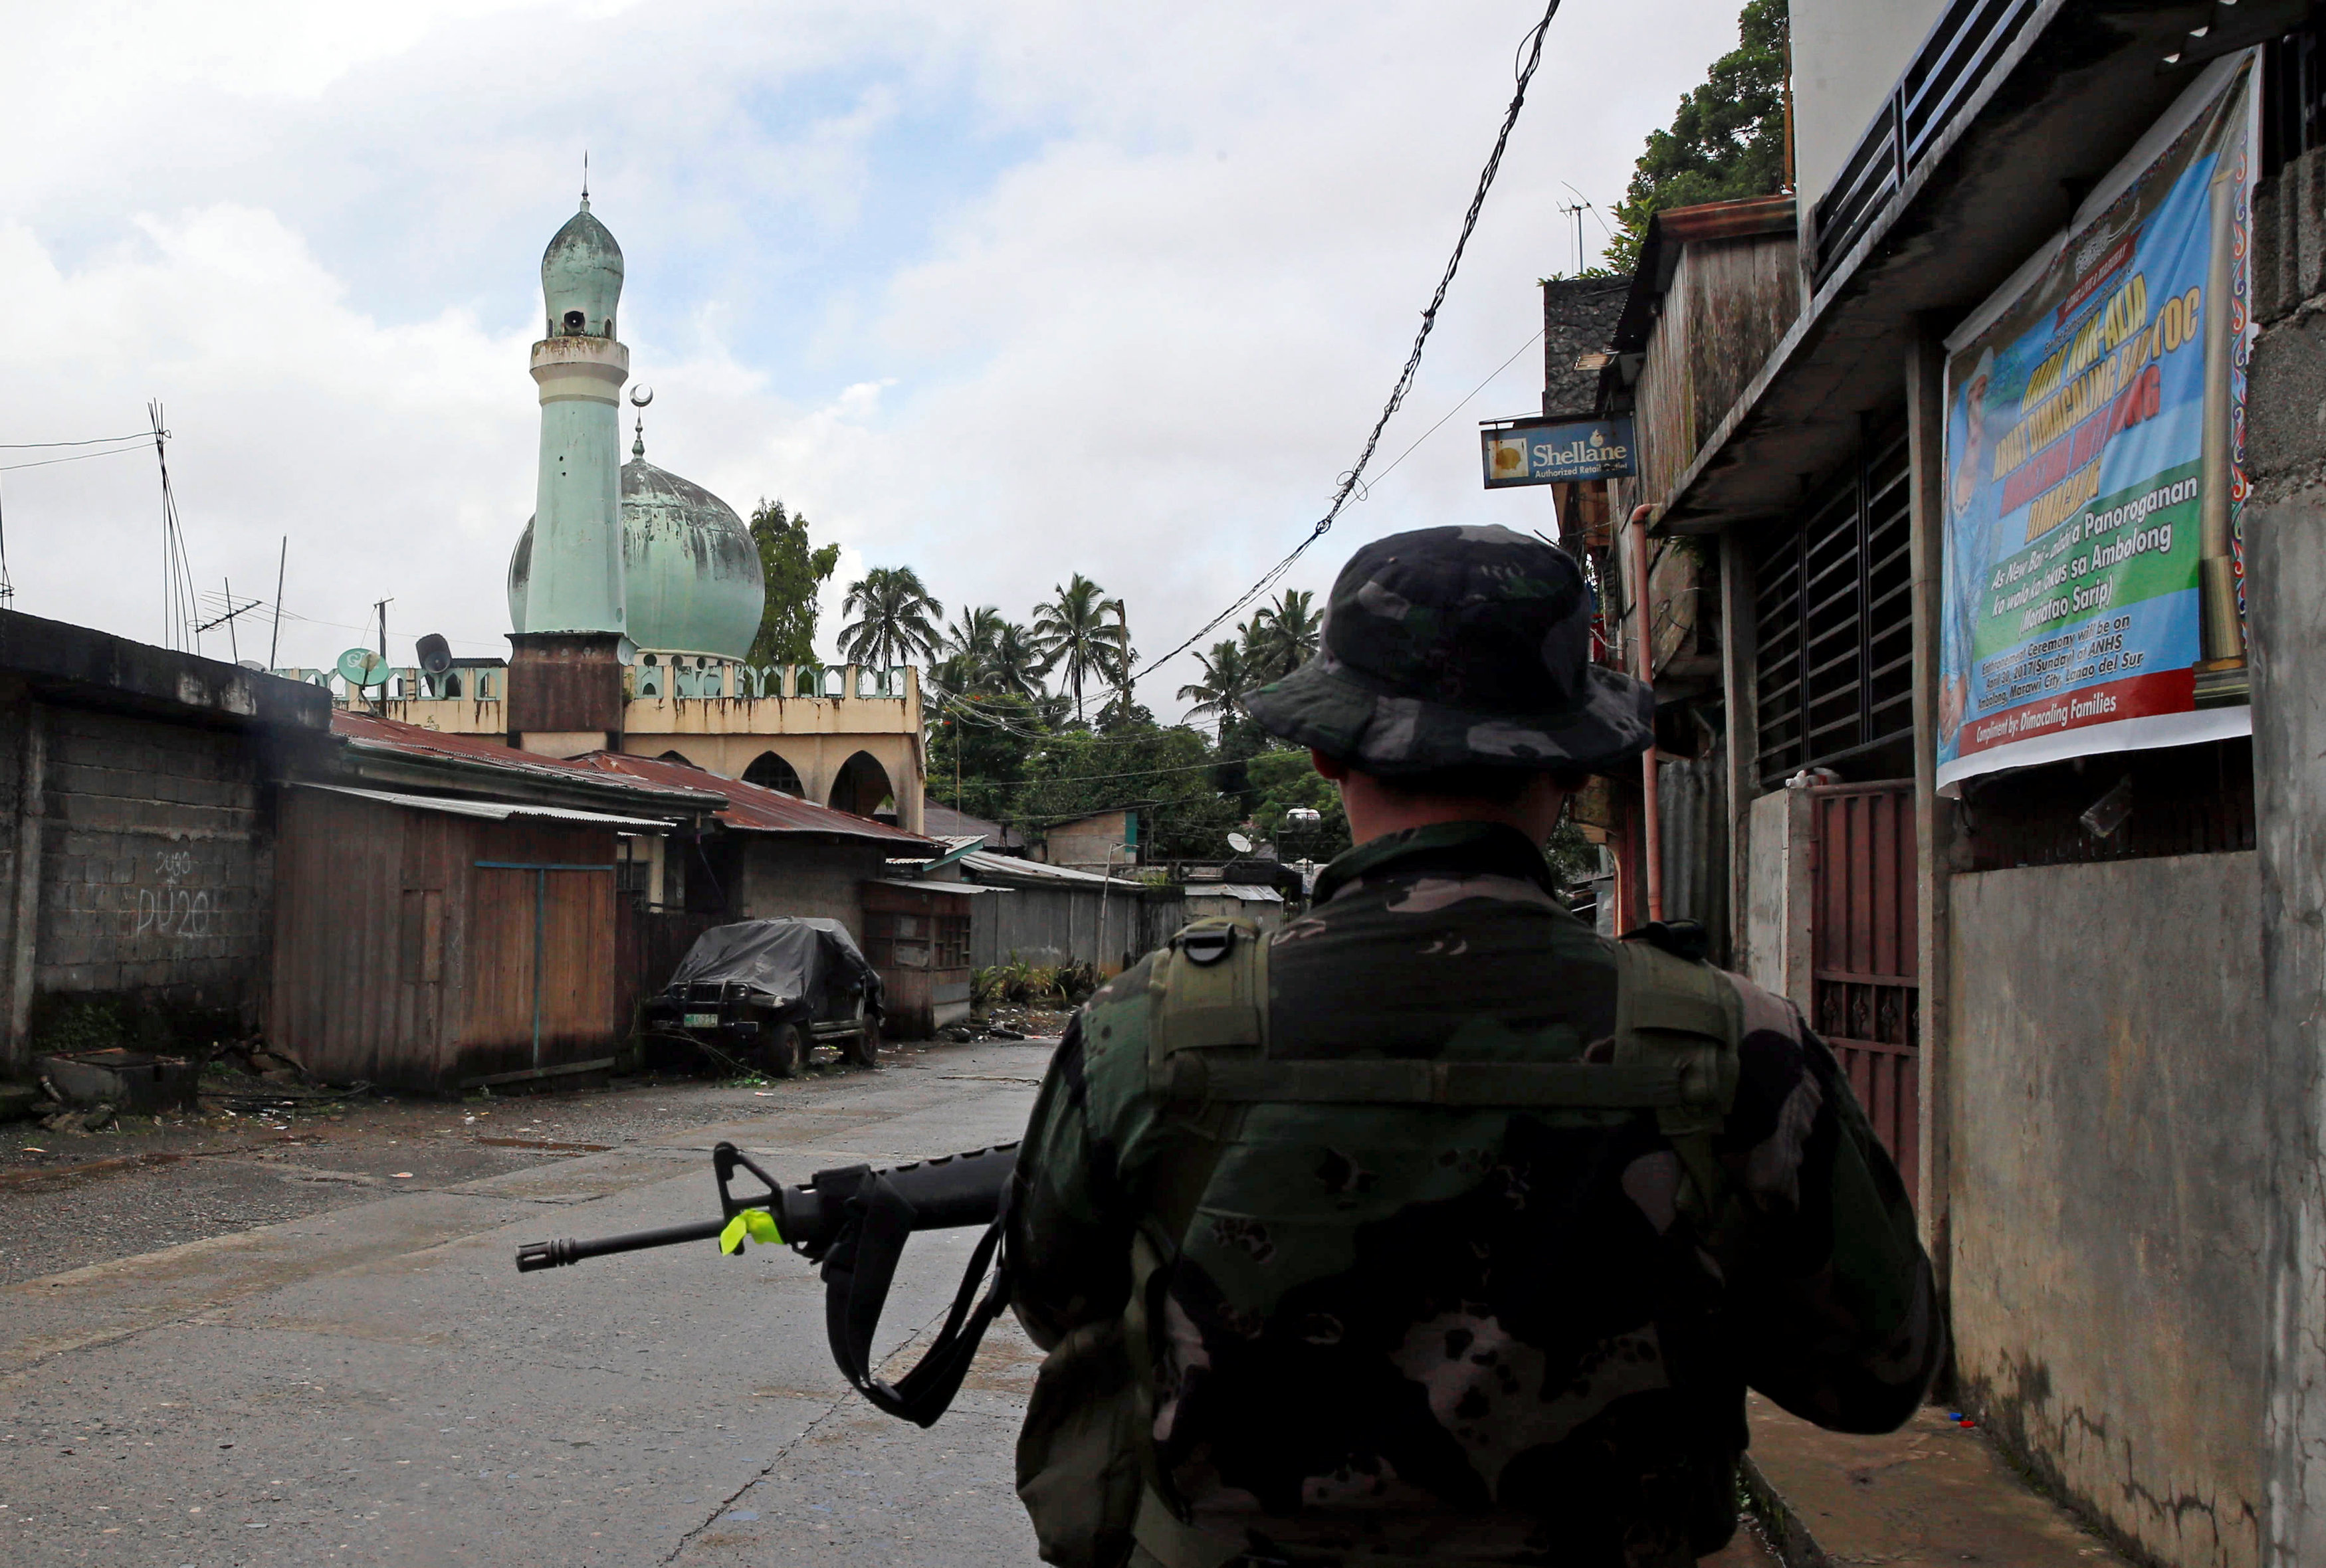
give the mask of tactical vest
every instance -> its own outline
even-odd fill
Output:
[[[1242,1550],[1187,1524],[1161,1479],[1151,1437],[1156,1398],[1150,1321],[1166,1266],[1178,1254],[1235,1118],[1256,1104],[1508,1109],[1586,1109],[1652,1111],[1689,1174],[1683,1206],[1707,1216],[1727,1195],[1712,1145],[1735,1096],[1744,1008],[1735,987],[1717,970],[1639,939],[1616,942],[1617,998],[1612,1062],[1272,1059],[1269,1053],[1269,945],[1250,923],[1215,916],[1191,923],[1155,959],[1149,974],[1149,1088],[1160,1105],[1204,1134],[1159,1173],[1133,1242],[1131,1296],[1121,1318],[1076,1329],[1045,1359],[1018,1447],[1019,1490],[1035,1524],[1044,1559],[1068,1568],[1112,1568],[1129,1558],[1134,1541],[1170,1568],[1224,1568]],[[1381,1568],[1399,1565],[1377,1555],[1365,1561]]]

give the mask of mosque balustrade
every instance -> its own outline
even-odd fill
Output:
[[[389,668],[382,683],[357,691],[335,668],[281,667],[268,672],[276,677],[320,686],[330,691],[336,705],[346,707],[355,696],[401,702],[437,700],[498,701],[505,697],[507,670],[500,665],[458,666],[442,673],[432,673],[416,666]]]
[[[644,652],[627,672],[631,699],[758,700],[766,698],[866,699],[904,701],[916,689],[909,666],[780,664],[758,666],[702,655]]]

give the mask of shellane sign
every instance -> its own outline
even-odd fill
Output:
[[[2249,343],[2249,188],[2256,141],[2249,55],[2212,66],[2091,198],[2062,239],[2041,252],[1948,342],[1945,558],[1937,779],[1942,790],[1976,775],[2091,754],[2196,742],[2250,732],[2235,524],[2247,489],[2240,466],[2245,355]]]
[[[1637,472],[1632,421],[1628,415],[1593,420],[1499,422],[1481,430],[1484,486],[1490,488],[1629,477]]]

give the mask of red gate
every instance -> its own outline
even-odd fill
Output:
[[[1919,1144],[1919,948],[1916,914],[1917,868],[1912,780],[1818,786],[1812,789],[1811,1023],[1833,1048],[1877,1136],[1897,1161],[1911,1196],[1916,1192]]]

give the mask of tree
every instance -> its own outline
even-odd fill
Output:
[[[1301,590],[1287,590],[1273,606],[1265,607],[1256,615],[1246,635],[1247,661],[1251,686],[1255,688],[1289,674],[1317,652],[1323,617],[1313,607],[1314,594]]]
[[[1233,640],[1216,643],[1209,653],[1196,654],[1203,673],[1199,681],[1178,688],[1177,698],[1194,703],[1187,712],[1188,719],[1207,718],[1218,719],[1223,731],[1235,719],[1241,700],[1252,687],[1244,649]]]
[[[997,607],[964,607],[955,623],[944,629],[944,646],[948,654],[969,656],[973,664],[982,662],[1005,622]]]
[[[760,624],[746,659],[751,666],[821,663],[815,645],[818,590],[835,571],[841,552],[837,543],[811,549],[805,515],[788,513],[780,498],[771,503],[762,497],[751,515],[749,528],[760,556],[766,595]]]
[[[915,655],[932,657],[944,638],[937,622],[944,611],[942,603],[932,598],[912,568],[871,568],[864,578],[851,585],[842,604],[843,614],[861,612],[858,618],[840,629],[842,656],[850,663],[882,667],[899,663]]]
[[[964,607],[955,623],[944,630],[939,649],[945,657],[929,672],[932,681],[948,693],[960,694],[992,690],[986,678],[992,645],[1004,621],[997,607]]]
[[[997,632],[982,666],[982,680],[996,692],[1037,699],[1047,694],[1042,681],[1045,667],[1043,654],[1031,632],[1024,625],[1004,620]]]
[[[1713,63],[1706,81],[1682,99],[1670,129],[1651,133],[1624,199],[1614,209],[1621,226],[1606,249],[1609,260],[1626,271],[1635,268],[1651,218],[1667,209],[1775,193],[1784,179],[1784,103],[1788,23],[1787,0],[1747,0],[1739,17],[1740,47]]]
[[[1078,723],[1083,719],[1084,686],[1093,682],[1116,682],[1130,648],[1122,601],[1106,598],[1101,586],[1076,572],[1066,584],[1055,588],[1056,599],[1037,607],[1031,629],[1045,659],[1044,673],[1063,668]],[[1116,617],[1115,624],[1107,624],[1110,614]]]
[[[1352,837],[1338,788],[1317,772],[1309,750],[1300,747],[1274,747],[1248,758],[1244,764],[1251,790],[1259,796],[1250,819],[1261,839],[1277,843],[1281,857],[1288,861],[1307,858],[1325,862],[1350,848]],[[1284,820],[1291,808],[1304,806],[1318,811],[1321,821],[1313,827],[1287,826]]]

